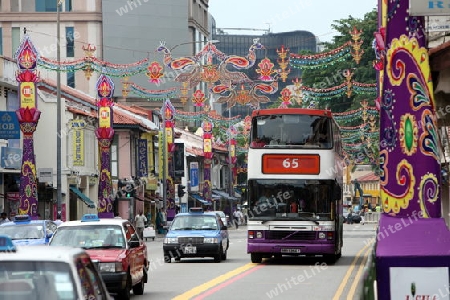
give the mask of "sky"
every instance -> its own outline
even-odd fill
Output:
[[[331,41],[336,32],[333,31],[331,25],[336,20],[345,19],[351,16],[358,19],[362,19],[364,15],[377,7],[378,0],[210,0],[208,10],[215,19],[217,28],[238,28],[269,29],[273,33],[285,32],[299,30],[309,31],[319,37],[320,41]],[[261,35],[265,31],[235,31],[225,30],[231,34],[250,34]]]

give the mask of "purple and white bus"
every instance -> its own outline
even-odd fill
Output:
[[[342,177],[341,143],[339,131],[330,111],[326,110],[295,108],[267,109],[256,110],[252,112],[251,142],[248,153],[248,225],[247,250],[253,263],[260,263],[263,258],[278,257],[285,255],[323,255],[328,263],[333,263],[340,257],[343,244],[342,189]]]

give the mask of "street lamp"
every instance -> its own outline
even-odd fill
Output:
[[[57,0],[57,61],[58,65],[57,70],[57,114],[56,112],[57,118],[57,145],[56,149],[57,153],[57,215],[61,212],[62,201],[61,180],[61,153],[62,149],[61,136],[61,78],[60,59],[61,61],[60,54],[60,9],[62,4],[62,0]]]

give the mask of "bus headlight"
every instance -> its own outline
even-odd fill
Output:
[[[262,232],[258,231],[256,233],[256,238],[262,238]]]
[[[320,240],[321,239],[325,239],[326,237],[325,233],[324,232],[320,232],[318,236]]]

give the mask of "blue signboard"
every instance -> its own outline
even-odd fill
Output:
[[[138,139],[138,176],[141,177],[146,177],[148,174],[148,166],[147,145],[147,139]]]
[[[190,165],[190,191],[199,191],[199,171],[198,162],[191,162]]]
[[[20,127],[17,116],[15,112],[5,111],[0,111],[0,139],[20,139]]]
[[[1,167],[7,169],[21,169],[22,161],[22,149],[19,148],[3,147],[1,149]]]

